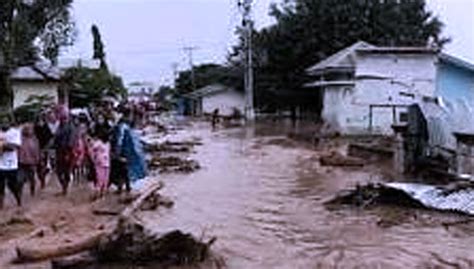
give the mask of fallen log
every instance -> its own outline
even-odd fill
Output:
[[[131,217],[133,213],[139,209],[149,196],[153,195],[156,192],[164,187],[163,181],[162,183],[161,181],[157,183],[152,185],[143,193],[129,206],[123,210],[119,217],[118,221],[118,225],[120,225],[125,221],[126,221]]]
[[[52,265],[52,269],[70,269],[87,268],[92,266],[97,263],[96,262],[96,258],[88,252],[84,252],[84,253],[77,254],[72,256],[65,257],[52,260],[51,265]]]
[[[115,220],[103,230],[99,232],[96,232],[92,235],[74,242],[70,242],[60,245],[48,247],[43,246],[33,247],[25,245],[16,247],[17,258],[17,262],[23,263],[26,262],[32,262],[51,259],[66,256],[72,255],[95,248],[103,237],[111,233],[125,223],[128,222],[134,212],[139,209],[149,196],[153,194],[165,186],[161,181],[157,183],[152,185],[144,192],[129,206],[121,213],[117,220]]]
[[[88,250],[92,248],[98,244],[103,236],[107,234],[107,232],[103,231],[102,232],[98,232],[91,236],[86,237],[76,241],[55,246],[42,246],[36,247],[20,246],[16,248],[17,258],[17,262],[32,262],[50,259],[57,257],[71,255]]]
[[[119,211],[111,209],[103,208],[105,209],[95,209],[92,211],[94,215],[103,216],[117,216],[121,213]]]
[[[331,152],[330,154],[323,156],[320,157],[320,163],[322,166],[326,166],[347,167],[361,167],[365,165],[365,161],[361,159],[353,157],[345,156],[339,153],[335,152]]]

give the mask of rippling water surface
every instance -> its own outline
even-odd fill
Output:
[[[147,216],[147,221],[157,229],[165,231],[178,228],[197,235],[217,236],[218,240],[212,249],[224,257],[228,268],[474,268],[474,229],[469,224],[448,228],[440,224],[446,216],[427,212],[388,208],[366,211],[351,209],[330,211],[323,206],[324,201],[343,189],[369,180],[373,175],[365,171],[349,170],[345,171],[319,167],[315,160],[316,152],[303,146],[287,147],[268,142],[278,138],[255,135],[255,129],[237,129],[212,132],[205,128],[194,128],[182,137],[196,136],[202,138],[203,145],[196,148],[196,153],[190,156],[199,161],[204,168],[190,175],[161,175],[166,184],[165,194],[175,200],[174,208]]]

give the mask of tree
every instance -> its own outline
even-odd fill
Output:
[[[259,100],[259,98],[269,98],[279,91],[291,91],[300,90],[305,83],[310,79],[305,73],[305,69],[343,48],[361,40],[380,46],[426,46],[431,39],[439,48],[450,40],[441,36],[443,25],[439,19],[426,9],[425,0],[285,0],[281,5],[271,5],[271,14],[277,23],[254,33],[254,45],[256,96],[257,105],[263,106],[272,100]],[[241,42],[234,50],[234,54],[238,55],[243,48]]]
[[[105,58],[105,47],[102,41],[102,38],[98,28],[96,25],[92,25],[91,29],[91,33],[93,37],[93,59],[96,59],[100,61],[100,68],[97,69],[84,67],[79,64],[78,66],[70,68],[65,72],[65,76],[70,95],[70,105],[73,107],[87,107],[100,101],[105,96],[123,97],[128,93],[121,77],[114,74],[109,71]]]
[[[100,65],[101,69],[109,70],[105,59],[106,53],[105,55],[104,45],[102,41],[101,35],[99,30],[97,26],[96,25],[92,25],[91,30],[93,37],[93,48],[94,52],[93,55],[93,59],[97,59],[100,61]]]
[[[78,67],[69,68],[65,73],[65,77],[67,82],[70,95],[69,97],[70,101],[70,106],[75,107],[87,107],[93,104],[100,102],[104,96],[124,97],[127,92],[121,77],[111,74],[108,70],[87,68],[88,67],[76,66]]]
[[[70,8],[73,0],[32,0],[28,1],[14,0],[2,0],[0,3],[0,88],[1,92],[0,97],[0,102],[8,107],[11,107],[13,97],[10,80],[11,73],[21,66],[32,64],[42,55],[54,63],[59,53],[59,47],[73,43],[74,27],[70,14]]]
[[[238,90],[243,88],[240,73],[236,71],[234,67],[230,66],[226,66],[215,64],[203,64],[194,68],[195,82],[197,89],[204,87],[210,84],[216,84],[214,83],[222,84],[226,86],[232,87]],[[191,78],[191,70],[187,70],[179,73],[178,77],[176,80],[176,85],[177,91],[181,94],[191,92],[193,88]]]

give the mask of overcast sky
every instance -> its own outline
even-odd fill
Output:
[[[64,58],[80,58],[89,59],[92,54],[92,39],[89,27],[94,23],[98,25],[105,43],[108,62],[113,70],[123,76],[127,83],[134,81],[150,81],[158,83],[171,83],[172,75],[172,63],[178,63],[181,70],[189,67],[186,55],[182,48],[186,46],[194,46],[198,48],[194,53],[195,63],[214,62],[222,62],[235,40],[234,29],[240,23],[241,17],[236,5],[237,0],[74,0],[74,13],[79,32],[75,45],[64,54]],[[446,23],[445,34],[453,38],[453,42],[446,47],[449,53],[467,60],[474,62],[474,0],[428,0],[429,6]],[[272,20],[268,15],[268,6],[276,0],[254,0],[254,17],[258,27],[271,24]]]

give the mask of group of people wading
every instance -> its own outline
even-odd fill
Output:
[[[104,111],[96,111],[91,117],[85,113],[72,115],[66,106],[57,106],[41,112],[35,122],[21,122],[13,115],[9,114],[0,118],[0,208],[3,208],[6,187],[10,190],[19,206],[22,205],[23,187],[27,182],[30,186],[30,192],[33,197],[36,191],[36,181],[39,181],[40,187],[44,189],[48,175],[56,175],[63,195],[67,195],[72,181],[90,181],[96,190],[96,198],[104,195],[113,184],[120,193],[124,188],[129,192],[133,182],[144,178],[148,174],[140,140],[134,129],[135,116],[132,109],[125,107],[111,113]],[[116,119],[119,112],[122,116]]]

